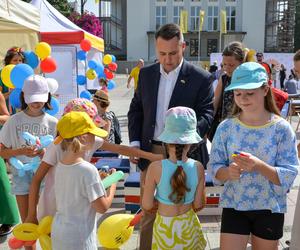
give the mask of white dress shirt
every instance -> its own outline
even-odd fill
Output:
[[[155,129],[153,139],[159,141],[158,138],[159,136],[163,131],[165,123],[166,112],[167,112],[172,94],[179,74],[183,62],[183,58],[178,67],[168,73],[167,74],[164,70],[162,65],[160,65],[160,71],[161,75],[159,85],[157,99],[156,120],[155,125]]]
[[[158,136],[162,133],[164,128],[165,120],[166,113],[168,109],[170,100],[177,80],[181,67],[183,63],[183,59],[182,59],[179,65],[174,70],[167,73],[164,70],[162,65],[160,63],[160,75],[161,73],[159,84],[157,99],[156,120],[155,125],[155,129],[153,139],[159,141]],[[134,147],[140,147],[140,141],[133,141],[129,144]]]

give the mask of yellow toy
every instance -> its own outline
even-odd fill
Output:
[[[97,232],[99,242],[103,247],[111,249],[120,247],[123,244],[129,239],[133,231],[136,224],[138,224],[143,214],[143,212],[138,213],[134,215],[128,214],[116,214],[109,217],[104,220],[100,225]]]
[[[13,231],[13,235],[14,235],[16,239],[24,241],[34,241],[38,239],[43,250],[51,250],[52,248],[51,243],[51,239],[49,235],[51,231],[51,227],[53,219],[51,216],[45,216],[38,225],[31,223],[24,223],[16,226]]]

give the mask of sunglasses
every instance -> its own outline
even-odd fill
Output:
[[[7,51],[8,52],[14,52],[19,53],[23,53],[23,49],[18,47],[14,48],[12,48]]]

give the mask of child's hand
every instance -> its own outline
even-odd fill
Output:
[[[240,167],[234,162],[230,164],[228,168],[228,173],[230,181],[231,180],[238,180],[240,179],[241,171]]]
[[[244,151],[242,155],[237,155],[233,157],[234,162],[239,166],[242,167],[243,171],[250,172],[256,171],[256,167],[261,163],[261,160],[254,156],[248,153],[244,153]]]
[[[102,180],[108,176],[108,173],[104,171],[100,170],[98,172],[101,179]]]
[[[39,154],[39,150],[36,150],[38,149],[34,146],[26,146],[28,147],[24,147],[20,149],[20,155],[24,155],[28,157],[34,157],[38,155]]]

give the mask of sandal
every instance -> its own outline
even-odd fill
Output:
[[[9,234],[13,231],[13,225],[7,224],[2,224],[0,227],[0,237],[3,236],[5,236]]]

